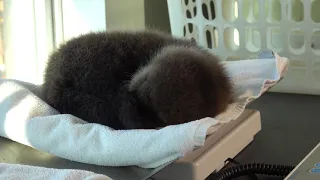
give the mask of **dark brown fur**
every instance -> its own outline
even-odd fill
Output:
[[[232,88],[225,71],[219,63],[218,58],[206,51],[200,48],[194,43],[188,40],[174,38],[168,35],[152,31],[121,32],[120,31],[109,32],[91,33],[72,39],[64,44],[50,56],[44,78],[43,93],[45,101],[62,113],[72,114],[88,122],[106,125],[116,129],[129,129],[154,128],[183,123],[206,117],[213,117],[225,110],[232,97]]]

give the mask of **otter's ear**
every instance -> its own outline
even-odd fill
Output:
[[[131,80],[130,79],[129,87],[129,91],[138,91],[145,81],[147,80],[148,74],[150,71],[150,66],[146,66],[142,68],[135,73],[134,74]]]

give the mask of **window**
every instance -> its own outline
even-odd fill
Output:
[[[74,36],[91,31],[102,30],[106,30],[105,5],[105,0],[86,1],[72,0],[65,1],[63,0],[29,0],[25,1],[17,0],[0,0],[0,25],[1,29],[0,48],[0,77],[15,79],[42,85],[43,79],[43,73],[45,68],[48,55],[64,41]]]
[[[5,78],[5,70],[4,57],[3,40],[3,23],[4,21],[3,16],[4,4],[3,0],[0,0],[0,78]]]

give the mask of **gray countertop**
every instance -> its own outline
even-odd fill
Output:
[[[255,137],[252,143],[239,153],[235,159],[241,163],[258,162],[264,163],[296,165],[320,142],[320,133],[319,129],[320,125],[320,96],[298,95],[293,94],[271,93],[267,93],[251,104],[248,108],[259,110],[261,114],[262,125],[262,129]],[[266,176],[258,176],[260,180],[280,180],[283,178]],[[238,179],[239,180],[250,180],[246,176]]]

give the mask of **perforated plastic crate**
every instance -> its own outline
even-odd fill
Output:
[[[231,61],[256,57],[260,50],[270,49],[290,59],[290,65],[289,70],[286,76],[272,91],[311,94],[320,94],[320,12],[320,0],[167,0],[172,34],[176,36],[194,38],[201,45],[209,49],[225,61]]]

